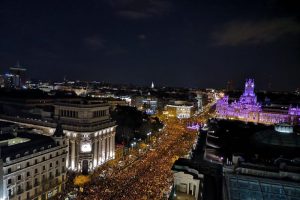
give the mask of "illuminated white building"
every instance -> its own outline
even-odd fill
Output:
[[[62,192],[65,186],[66,178],[66,170],[67,144],[64,135],[56,131],[54,135],[51,137],[31,132],[23,131],[19,131],[16,133],[12,131],[6,133],[1,133],[1,137],[0,142],[1,146],[0,173],[0,200],[6,200],[11,199],[16,200],[25,199],[44,200],[49,199],[56,195],[58,192]]]
[[[167,114],[168,117],[176,117],[180,119],[189,118],[192,116],[193,112],[193,106],[187,105],[166,105],[166,111],[163,113]]]
[[[93,170],[96,167],[110,160],[115,158],[115,134],[116,128],[115,123],[110,120],[109,109],[109,105],[105,104],[100,101],[81,101],[61,102],[54,105],[55,109],[54,118],[58,120],[63,124],[64,132],[68,139],[69,146],[67,164],[69,169],[86,173]]]
[[[197,95],[195,99],[197,100],[197,110],[198,108],[197,112],[199,113],[203,111],[203,105],[202,98],[202,94],[198,93],[197,94]]]
[[[20,124],[40,130],[42,134],[46,134],[50,136],[54,133],[57,122],[60,123],[67,138],[68,152],[66,163],[66,165],[70,170],[84,172],[86,173],[93,170],[96,167],[110,160],[115,158],[115,135],[116,127],[115,123],[111,121],[109,113],[109,104],[103,102],[98,100],[89,100],[78,98],[60,101],[53,104],[54,110],[51,114],[54,118],[47,118],[47,120],[9,116],[1,116],[2,120]]]

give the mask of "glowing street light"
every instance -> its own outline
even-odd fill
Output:
[[[148,131],[147,136],[148,141],[149,141],[149,137],[150,138],[152,133],[150,131],[149,133]]]

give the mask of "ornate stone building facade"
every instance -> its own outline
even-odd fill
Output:
[[[99,101],[85,101],[82,100],[78,101],[72,101],[56,103],[55,105],[54,118],[63,124],[64,132],[68,139],[68,152],[67,167],[72,170],[79,171],[86,173],[93,170],[96,167],[110,160],[115,158],[115,134],[116,128],[115,123],[111,121],[109,113],[109,105]]]
[[[39,134],[29,129],[19,128],[19,127],[6,133],[1,132],[0,144],[1,148],[0,165],[0,200],[6,200],[10,199],[15,200],[23,199],[46,200],[52,198],[58,193],[63,191],[65,187],[65,183],[67,179],[66,171],[67,146],[64,134],[58,130],[51,137]]]
[[[235,119],[252,122],[268,124],[283,123],[285,122],[298,124],[300,116],[300,109],[297,107],[291,107],[287,110],[280,110],[272,111],[263,109],[261,104],[257,102],[257,98],[254,89],[254,81],[255,80],[251,79],[246,80],[244,93],[241,96],[238,101],[235,101],[229,104],[229,97],[225,96],[216,103],[216,109],[217,117],[221,118],[230,119]]]

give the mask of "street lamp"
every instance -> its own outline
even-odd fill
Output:
[[[132,142],[131,144],[132,150],[133,148],[134,147],[135,147],[137,143],[136,142]]]
[[[150,132],[149,133],[148,131],[147,136],[149,142],[149,139],[152,133]]]

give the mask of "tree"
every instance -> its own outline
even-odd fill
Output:
[[[141,150],[142,149],[145,149],[147,146],[143,141],[140,145]]]
[[[172,157],[172,163],[174,163],[177,159],[178,161],[179,156],[175,155]]]
[[[79,175],[75,177],[73,183],[74,181],[74,185],[77,186],[82,187],[91,181],[91,180],[90,176],[80,175]]]

